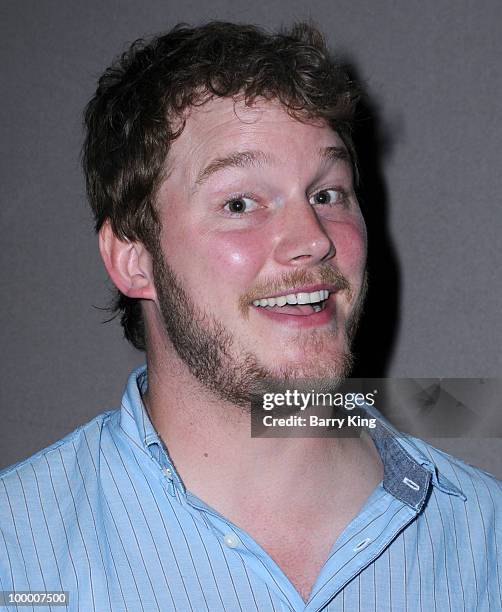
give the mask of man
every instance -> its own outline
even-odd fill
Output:
[[[104,413],[55,444],[2,473],[0,491],[0,590],[37,592],[66,592],[71,610],[403,610],[502,610],[502,542],[500,482],[420,441],[398,436],[376,411],[379,435],[341,438],[320,437],[258,438],[250,437],[250,402],[272,386],[330,379],[333,388],[349,374],[352,358],[350,349],[365,293],[366,231],[356,195],[357,165],[351,134],[357,91],[343,69],[330,59],[319,32],[304,24],[285,34],[269,35],[253,27],[214,22],[198,28],[179,27],[147,44],[137,44],[104,74],[87,109],[84,166],[104,264],[119,293],[116,305],[128,340],[146,352],[147,366],[132,373],[119,410]]]

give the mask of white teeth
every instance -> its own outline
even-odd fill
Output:
[[[324,289],[324,290],[315,291],[310,293],[304,292],[295,293],[274,297],[257,299],[253,301],[253,305],[256,306],[266,307],[267,306],[271,307],[276,306],[281,307],[287,304],[315,304],[314,309],[317,313],[320,309],[320,303],[329,298],[329,291]]]

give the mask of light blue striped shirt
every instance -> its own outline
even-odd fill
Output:
[[[305,603],[279,567],[250,536],[185,489],[146,413],[140,395],[147,382],[145,367],[132,372],[119,410],[104,413],[46,449],[0,473],[0,589],[6,591],[69,591],[69,610],[92,611],[205,611],[209,612],[328,611],[399,612],[428,611],[502,611],[502,484],[490,475],[444,453],[419,440],[399,436],[375,410],[379,422],[374,439],[384,464],[384,479],[336,541]],[[28,607],[19,610],[58,610],[62,607]]]

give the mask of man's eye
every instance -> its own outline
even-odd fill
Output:
[[[224,209],[231,213],[236,214],[251,212],[257,206],[255,201],[250,198],[242,196],[230,200],[225,204]]]
[[[309,203],[312,205],[317,205],[336,204],[343,203],[345,199],[345,195],[343,191],[339,189],[324,189],[319,191],[312,195],[309,199]]]

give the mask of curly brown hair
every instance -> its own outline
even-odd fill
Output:
[[[158,249],[160,226],[155,206],[155,199],[171,143],[184,129],[183,115],[189,107],[203,104],[213,97],[243,97],[248,105],[258,98],[279,100],[290,115],[299,120],[323,119],[337,132],[347,146],[356,171],[355,154],[351,134],[359,92],[343,65],[332,60],[320,31],[308,23],[298,23],[285,32],[269,33],[255,26],[221,22],[211,22],[201,26],[191,27],[181,24],[149,41],[138,40],[106,70],[99,80],[97,90],[84,111],[86,135],[83,150],[83,165],[90,204],[94,214],[96,232],[108,218],[115,234],[123,239],[143,242],[152,254]],[[125,337],[138,349],[145,350],[145,333],[140,300],[127,297],[119,292],[109,310],[120,315]]]

